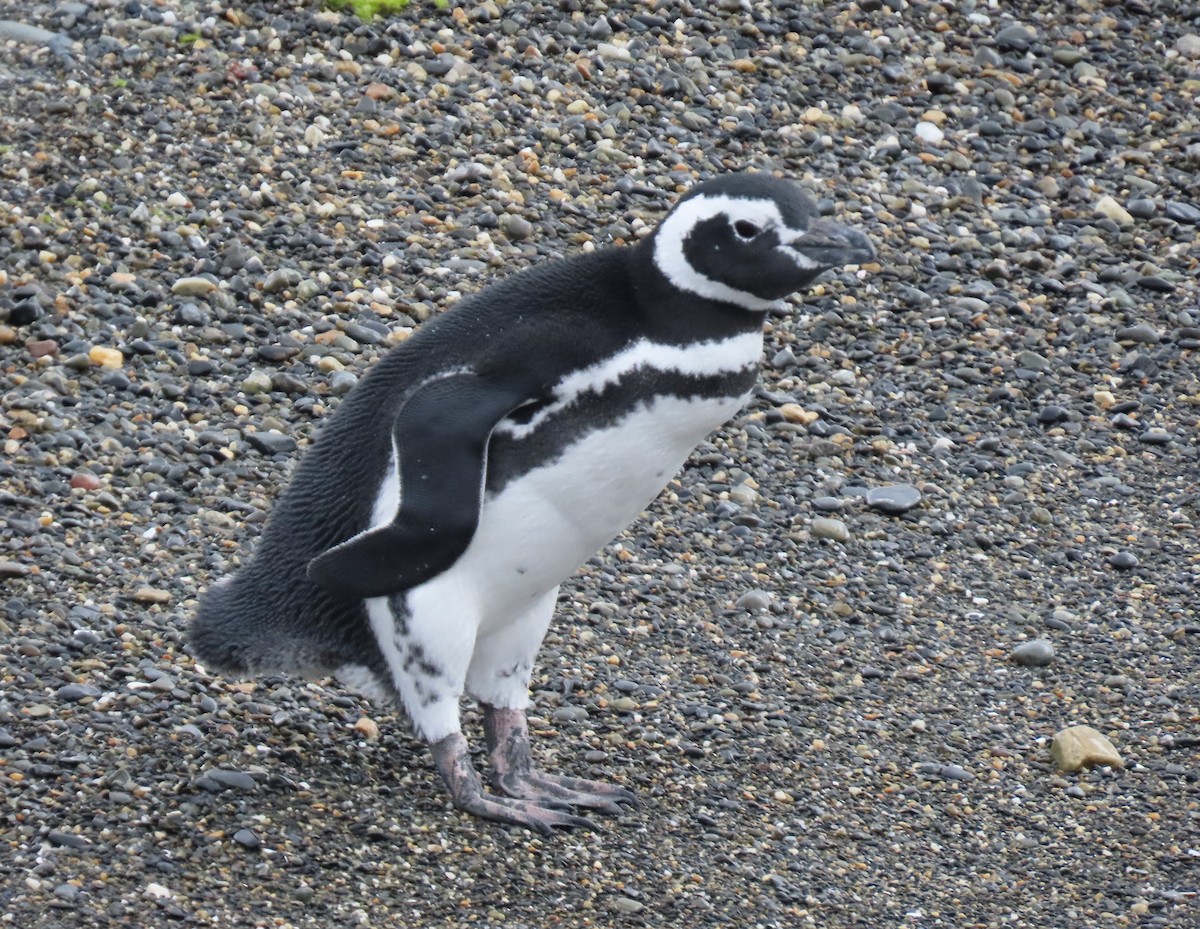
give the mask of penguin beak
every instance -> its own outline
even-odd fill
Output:
[[[816,271],[866,263],[875,257],[876,252],[869,238],[861,232],[827,220],[818,220],[805,231],[783,242],[780,247],[803,269]]]

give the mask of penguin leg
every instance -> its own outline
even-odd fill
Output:
[[[470,759],[468,745],[460,727],[459,703],[478,628],[478,617],[467,599],[429,584],[412,592],[365,600],[371,627],[389,665],[394,684],[415,731],[429,744],[435,764],[457,808],[484,818],[519,825],[547,834],[557,827],[595,827],[591,821],[568,811],[565,804],[487,795]]]
[[[480,635],[477,640],[467,679],[467,689],[481,704],[484,715],[484,727],[495,789],[512,798],[550,806],[584,807],[614,814],[622,811],[621,804],[635,804],[637,797],[630,791],[601,782],[546,773],[534,768],[526,714],[529,698],[529,683],[534,660],[553,614],[558,592],[557,587],[537,598],[526,612],[512,621]]]

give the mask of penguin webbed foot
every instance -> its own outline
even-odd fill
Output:
[[[434,761],[456,807],[479,817],[499,822],[523,826],[548,836],[557,828],[585,828],[597,830],[597,825],[588,818],[574,814],[562,802],[550,803],[490,795],[485,792],[480,778],[470,761],[467,742],[461,733],[455,733],[431,745]]]
[[[495,786],[508,797],[526,800],[547,805],[560,804],[591,809],[613,815],[623,813],[626,806],[637,806],[639,801],[631,791],[603,782],[531,770],[518,773],[496,774]]]
[[[494,787],[509,797],[549,806],[567,806],[588,808],[615,815],[623,812],[623,805],[634,806],[639,802],[631,791],[603,782],[542,772],[533,767],[527,721],[524,710],[498,707],[483,704],[484,728],[492,768]]]

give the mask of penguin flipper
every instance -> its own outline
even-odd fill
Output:
[[[506,414],[529,401],[529,393],[516,383],[503,383],[466,371],[435,378],[418,388],[402,406],[391,427],[400,491],[400,506],[393,522],[366,530],[314,558],[307,567],[310,580],[332,592],[364,598],[390,595],[412,588],[449,568],[468,547],[476,529],[483,496],[487,447],[493,429]]]

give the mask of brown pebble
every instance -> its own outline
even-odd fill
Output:
[[[26,343],[26,349],[35,358],[54,355],[58,352],[59,348],[58,343],[50,338],[43,340],[34,340]]]
[[[1051,757],[1059,769],[1065,772],[1072,772],[1096,766],[1124,767],[1123,762],[1112,743],[1102,734],[1093,728],[1085,725],[1077,725],[1060,730],[1054,737],[1050,751]]]
[[[140,603],[154,603],[161,604],[169,602],[172,598],[171,592],[148,587],[144,587],[136,590],[132,596],[133,600]]]
[[[79,471],[72,475],[70,482],[71,488],[78,488],[88,490],[95,490],[101,486],[101,481],[95,474],[89,471]]]
[[[806,410],[798,404],[788,403],[779,407],[779,412],[787,422],[808,425],[820,418],[818,413]]]
[[[376,722],[372,719],[368,717],[360,717],[352,727],[357,731],[365,738],[370,741],[374,741],[378,739],[379,735],[379,728]]]
[[[377,82],[373,82],[368,84],[364,91],[364,95],[369,98],[375,100],[379,100],[388,99],[395,96],[395,90],[391,87],[385,84]]]

